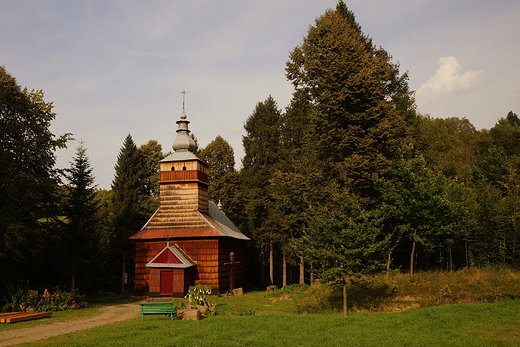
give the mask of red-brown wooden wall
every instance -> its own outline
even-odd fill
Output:
[[[235,252],[235,262],[241,262],[234,267],[235,287],[244,286],[247,280],[246,259],[246,243],[242,240],[223,237],[223,238],[184,240],[169,240],[170,245],[176,244],[194,260],[197,261],[197,266],[186,269],[174,269],[174,295],[179,296],[184,295],[190,286],[198,284],[210,285],[214,291],[229,290],[230,281],[230,266],[224,264],[230,261],[229,256],[230,252]],[[146,264],[152,260],[157,254],[167,246],[167,241],[147,241],[136,241],[136,255],[135,292],[142,294],[158,295],[160,291],[160,271],[167,269],[147,268]]]

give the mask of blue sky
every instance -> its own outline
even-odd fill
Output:
[[[238,167],[243,154],[241,139],[244,134],[243,125],[257,103],[272,95],[282,110],[289,102],[293,89],[285,77],[284,69],[290,51],[302,42],[309,25],[329,7],[335,7],[337,0],[152,0],[145,1],[123,0],[0,0],[0,61],[22,86],[45,91],[45,101],[52,101],[57,117],[51,128],[55,134],[70,132],[85,142],[98,186],[109,190],[118,152],[127,134],[131,134],[138,146],[154,138],[168,151],[171,147],[182,105],[181,89],[186,86],[186,110],[191,128],[203,148],[219,134],[234,147]],[[372,37],[375,44],[385,48],[409,75],[411,89],[416,90],[418,110],[434,117],[466,117],[479,129],[490,128],[511,110],[520,115],[520,21],[520,3],[516,0],[345,0],[365,33]],[[78,143],[73,141],[67,150],[58,150],[58,167],[67,167]]]

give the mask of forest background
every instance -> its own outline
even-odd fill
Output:
[[[352,12],[340,1],[335,9],[327,10],[309,29],[303,43],[291,52],[286,67],[286,77],[295,87],[292,102],[281,111],[272,95],[258,103],[244,125],[246,134],[243,138],[244,156],[241,169],[236,171],[233,149],[220,135],[196,154],[210,165],[210,199],[221,202],[225,213],[251,240],[249,256],[251,285],[264,287],[269,284],[285,285],[319,278],[345,285],[360,275],[379,271],[455,270],[472,266],[503,265],[519,267],[518,249],[520,206],[520,118],[512,111],[498,120],[494,128],[478,130],[465,118],[434,118],[416,112],[413,94],[408,88],[407,75],[383,48],[375,46],[369,36],[363,33]],[[60,286],[91,293],[97,291],[131,291],[134,245],[127,238],[140,229],[158,206],[158,161],[167,154],[157,141],[152,140],[138,147],[130,134],[126,137],[117,159],[111,190],[97,190],[85,144],[80,143],[68,169],[55,169],[55,150],[67,145],[72,134],[54,136],[48,128],[55,116],[42,91],[23,90],[5,68],[1,66],[0,161],[0,298],[4,297],[8,286],[26,286],[38,289]],[[122,273],[128,273],[129,283],[122,281]]]

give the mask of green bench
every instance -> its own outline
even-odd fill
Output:
[[[141,303],[140,306],[141,320],[144,321],[145,319],[145,315],[152,315],[161,314],[170,315],[170,320],[174,320],[175,312],[176,314],[176,309],[172,302],[158,302],[154,303]]]

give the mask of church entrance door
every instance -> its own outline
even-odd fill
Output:
[[[160,274],[160,294],[168,295],[172,295],[173,293],[173,271],[161,271]]]

